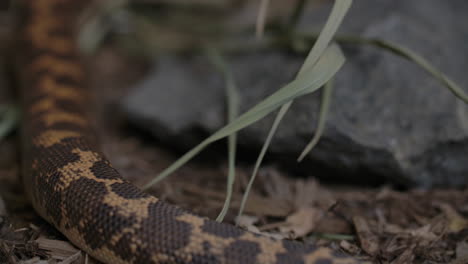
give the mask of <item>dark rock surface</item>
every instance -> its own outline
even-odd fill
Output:
[[[340,175],[349,181],[390,182],[412,186],[464,186],[468,181],[468,108],[433,78],[412,63],[376,48],[363,46],[344,46],[348,61],[337,76],[327,126],[322,140],[297,169],[303,174],[319,176]],[[135,124],[154,133],[159,139],[175,141],[179,145],[193,145],[204,138],[198,131],[212,132],[223,125],[225,112],[223,79],[204,57],[186,58],[163,57],[159,59],[154,72],[145,80],[122,102],[121,106]],[[376,37],[397,43],[414,50],[448,75],[462,87],[468,87],[468,24],[466,20],[468,2],[463,0],[443,1],[436,0],[394,1],[359,0],[355,2],[340,32],[344,34],[358,34],[365,37]],[[238,55],[228,59],[241,94],[241,111],[245,111],[294,77],[304,58],[278,51]],[[271,147],[271,153],[276,153],[280,163],[291,164],[314,134],[319,108],[320,97],[317,93],[297,100],[283,121]],[[273,115],[242,131],[238,140],[251,151],[258,152],[274,119]],[[303,17],[300,24],[302,29],[311,24],[318,28],[317,20],[327,14],[325,10],[314,10]],[[315,165],[332,168],[341,172],[327,175],[317,175],[313,169]]]

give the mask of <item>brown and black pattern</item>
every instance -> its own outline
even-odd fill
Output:
[[[22,0],[22,19],[18,33],[16,64],[20,83],[23,108],[22,140],[23,144],[23,181],[29,197],[36,211],[65,235],[76,245],[104,263],[203,263],[207,264],[228,263],[282,263],[349,264],[358,262],[348,257],[325,248],[316,248],[289,241],[274,240],[250,233],[229,225],[221,224],[194,215],[160,201],[155,197],[144,193],[123,179],[94,145],[94,139],[86,112],[88,99],[83,68],[80,63],[73,32],[73,22],[82,0]]]

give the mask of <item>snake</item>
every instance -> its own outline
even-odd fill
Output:
[[[57,229],[76,246],[101,262],[111,264],[147,263],[246,264],[260,263],[271,264],[350,264],[363,263],[338,250],[310,245],[295,241],[276,239],[249,232],[232,225],[217,222],[194,214],[159,199],[143,191],[122,177],[100,150],[89,109],[91,91],[86,84],[87,74],[79,52],[76,29],[80,7],[86,1],[70,0],[21,0],[17,24],[14,61],[22,112],[21,130],[22,182],[27,196],[37,214]]]

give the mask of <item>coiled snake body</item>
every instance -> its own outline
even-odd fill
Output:
[[[250,233],[229,225],[221,224],[192,214],[161,201],[155,197],[145,193],[122,178],[105,157],[97,149],[87,112],[88,95],[85,86],[85,76],[79,57],[73,32],[79,0],[23,0],[21,20],[18,36],[16,63],[20,85],[23,110],[22,138],[23,168],[23,180],[26,191],[36,211],[45,219],[59,230],[74,244],[96,258],[106,263],[204,263],[208,264],[223,263],[280,263],[291,264],[308,263],[323,264],[328,263],[343,264],[359,263],[354,260],[330,249],[307,246],[291,241],[275,240]]]

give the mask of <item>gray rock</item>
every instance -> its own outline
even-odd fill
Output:
[[[340,176],[348,181],[382,182],[387,181],[408,186],[462,186],[468,182],[468,107],[461,102],[429,75],[412,63],[373,47],[344,47],[349,60],[337,76],[327,127],[320,143],[297,168],[304,174],[318,173],[314,169],[317,165],[341,172],[321,176],[327,178]],[[158,68],[131,93],[121,104],[131,121],[143,128],[152,131],[157,137],[187,146],[197,143],[224,123],[224,90],[222,78],[204,57],[183,58],[165,57],[158,60]],[[342,33],[359,34],[366,37],[377,37],[400,44],[416,51],[448,75],[463,87],[468,87],[468,48],[468,25],[466,21],[468,2],[463,0],[443,1],[436,0],[392,1],[360,0],[355,2],[343,26]],[[241,99],[241,111],[245,111],[294,77],[304,58],[276,51],[239,55],[228,59],[240,91]],[[315,132],[320,98],[317,92],[295,101],[280,127],[271,147],[271,153],[281,158],[275,162],[291,165]],[[258,152],[274,119],[273,114],[239,133],[239,143],[251,151]],[[306,14],[300,23],[302,28],[316,19],[318,14],[323,14],[324,10],[315,10]],[[205,130],[206,134],[192,133]]]

